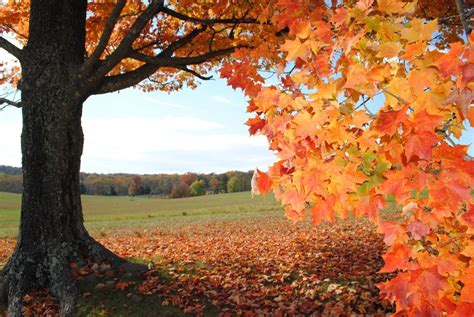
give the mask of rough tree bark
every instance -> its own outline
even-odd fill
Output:
[[[9,303],[8,316],[21,316],[22,299],[26,292],[34,288],[47,288],[60,300],[62,317],[73,315],[75,300],[78,294],[69,267],[69,261],[81,262],[84,258],[106,259],[117,265],[126,263],[91,238],[84,227],[81,203],[79,174],[83,143],[83,135],[81,125],[82,104],[87,98],[76,90],[81,85],[77,75],[85,57],[85,27],[87,0],[64,1],[31,1],[30,33],[28,43],[22,54],[22,110],[23,120],[22,143],[22,156],[24,190],[22,198],[21,221],[18,241],[14,253],[0,275],[0,299]]]

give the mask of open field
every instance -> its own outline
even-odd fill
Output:
[[[387,279],[390,275],[377,273],[383,263],[381,253],[384,247],[382,239],[367,220],[348,219],[332,225],[324,224],[314,228],[306,221],[294,224],[285,219],[280,206],[271,196],[251,198],[249,193],[236,193],[172,200],[146,198],[85,196],[83,200],[87,225],[99,241],[121,256],[135,262],[154,263],[154,268],[141,275],[128,275],[108,268],[106,263],[88,263],[76,264],[75,275],[82,294],[78,305],[78,316],[182,316],[199,315],[210,316],[299,315],[338,316],[361,315],[384,316],[394,310],[388,301],[380,299],[376,284]],[[0,232],[5,236],[12,236],[18,220],[19,195],[0,194]],[[27,310],[33,316],[44,314],[55,315],[58,309],[56,301],[43,293],[33,293],[29,299]],[[14,249],[14,238],[0,239],[0,266]]]
[[[192,223],[204,223],[212,221],[244,219],[242,218],[282,217],[281,207],[271,195],[264,197],[259,196],[252,198],[249,192],[211,195],[178,199],[163,199],[145,196],[132,197],[124,196],[82,196],[85,221],[86,227],[94,234],[109,233],[122,233],[139,228],[159,228],[177,227]],[[17,236],[21,196],[18,194],[0,193],[0,238]]]

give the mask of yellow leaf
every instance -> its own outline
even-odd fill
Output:
[[[392,15],[390,14],[403,15],[410,14],[414,12],[416,4],[416,2],[408,3],[404,1],[400,0],[379,0],[378,3],[378,9],[383,12]]]
[[[402,48],[400,44],[395,42],[388,42],[381,44],[379,47],[379,52],[377,55],[377,57],[391,58],[397,56],[401,50],[401,48]]]
[[[364,12],[368,10],[372,5],[374,1],[375,0],[359,0],[356,5],[356,8]]]
[[[393,110],[400,110],[404,105],[402,101],[410,102],[412,99],[411,89],[409,81],[406,78],[396,77],[391,80],[389,84],[386,88],[387,92],[385,93],[386,99],[386,104],[390,105]]]
[[[408,76],[409,84],[410,82],[411,87],[415,93],[419,93],[423,92],[427,88],[432,88],[436,85],[437,81],[437,73],[436,69],[432,68],[424,68],[422,69],[416,69],[410,72]]]
[[[438,31],[438,24],[437,20],[433,20],[426,23],[421,19],[417,18],[410,21],[410,28],[406,28],[401,31],[402,38],[406,40],[410,43],[421,41],[427,41],[432,38],[432,34]]]
[[[317,89],[317,93],[310,96],[316,100],[327,99],[334,99],[336,95],[337,90],[337,86],[335,82],[332,82],[328,84],[321,84]]]
[[[290,61],[299,58],[306,60],[310,52],[309,48],[306,42],[302,44],[301,39],[297,38],[294,40],[286,40],[284,44],[281,47],[281,51],[287,52],[286,60]]]
[[[311,23],[308,21],[304,23],[300,23],[299,28],[296,34],[297,37],[303,40],[308,38],[311,33]]]

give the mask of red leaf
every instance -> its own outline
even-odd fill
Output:
[[[395,134],[397,130],[401,125],[407,118],[406,110],[407,112],[407,106],[397,111],[382,111],[379,113],[379,117],[376,122],[376,129],[387,134],[391,136]]]
[[[251,118],[247,120],[245,124],[249,126],[249,133],[252,135],[254,135],[265,126],[266,122],[267,121],[263,120],[259,117],[254,117],[256,118]]]
[[[470,227],[474,227],[474,205],[471,205],[468,211],[464,213],[461,217]]]
[[[116,289],[124,290],[128,288],[130,285],[129,283],[125,282],[118,282],[115,287],[116,287]]]
[[[411,254],[411,249],[407,246],[402,244],[398,244],[391,247],[383,257],[385,264],[379,272],[392,272],[398,269],[403,269],[407,267],[409,258]]]
[[[457,76],[459,73],[459,67],[460,61],[459,57],[464,48],[460,41],[455,43],[451,44],[451,49],[448,53],[444,55],[433,64],[439,69],[440,73],[444,78],[448,78],[452,76]]]

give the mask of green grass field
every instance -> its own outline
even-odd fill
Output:
[[[195,223],[201,223],[249,218],[272,217],[284,217],[281,208],[272,195],[264,197],[259,196],[252,198],[249,192],[212,195],[179,199],[163,199],[145,196],[132,198],[127,196],[114,197],[110,196],[83,196],[83,207],[86,227],[94,234],[107,233],[126,233],[134,230],[155,227],[165,228]],[[16,236],[19,222],[21,195],[0,192],[0,238]]]

